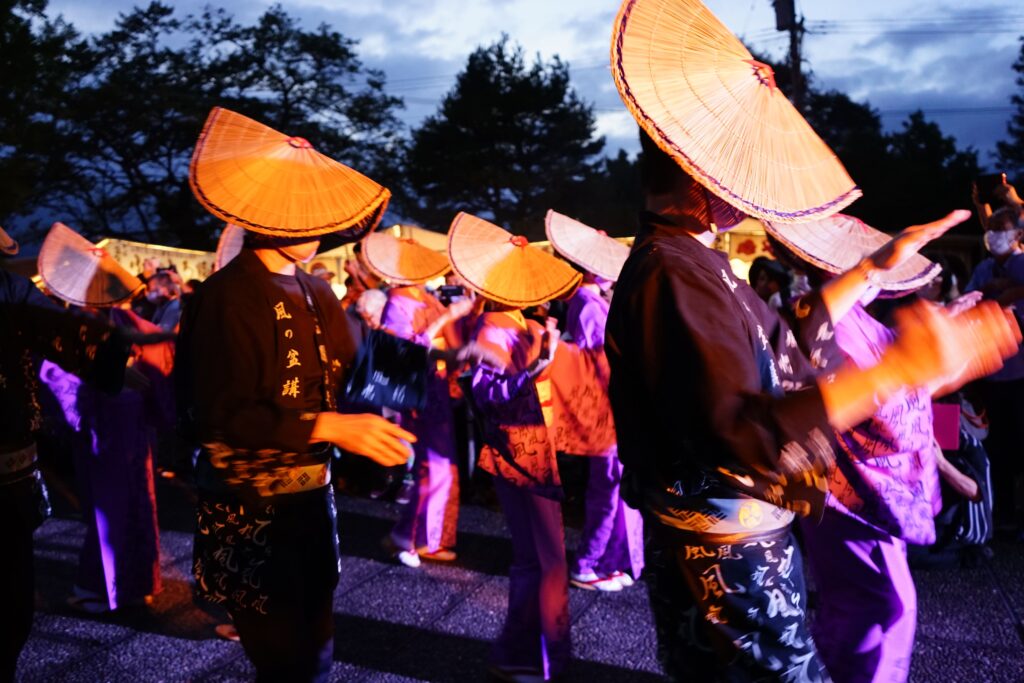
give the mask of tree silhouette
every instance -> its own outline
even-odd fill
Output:
[[[80,74],[77,70],[77,57],[85,45],[74,29],[60,19],[52,20],[45,16],[46,0],[17,0],[6,4],[0,16],[0,174],[5,179],[0,185],[0,219],[5,219],[20,210],[36,206],[52,192],[54,179],[69,176],[69,170],[62,152],[64,141],[57,123],[57,109],[65,92]]]
[[[594,137],[594,117],[591,105],[582,101],[570,86],[568,65],[556,57],[546,64],[538,58],[528,66],[522,48],[511,44],[506,35],[490,46],[477,48],[469,57],[465,68],[457,77],[455,86],[444,98],[438,111],[413,132],[405,166],[410,191],[407,212],[428,226],[443,230],[459,210],[474,212],[533,239],[543,239],[543,217],[548,209],[565,204],[595,171],[595,156],[603,149],[604,139]]]
[[[33,213],[58,216],[90,236],[117,236],[199,248],[211,248],[220,223],[200,208],[187,185],[188,162],[205,117],[214,105],[227,106],[281,128],[285,132],[309,138],[320,150],[375,176],[398,164],[393,160],[401,129],[394,112],[402,101],[385,94],[383,74],[363,67],[355,52],[355,42],[324,26],[306,32],[278,6],[271,7],[251,26],[241,25],[223,10],[208,9],[199,16],[179,16],[169,4],[155,2],[119,16],[113,29],[79,45],[66,59],[77,78],[54,103],[52,121],[60,140],[61,172],[48,174],[45,193],[29,201],[12,196],[7,219],[31,226]]]
[[[1015,81],[1020,90],[1010,98],[1016,109],[1007,126],[1009,140],[997,142],[998,157],[1003,170],[1013,177],[1024,180],[1024,36],[1020,36],[1021,46],[1018,58],[1012,67],[1017,74]]]

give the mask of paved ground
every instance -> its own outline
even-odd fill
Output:
[[[500,514],[480,506],[464,506],[460,526],[460,560],[452,566],[434,565],[412,570],[389,563],[377,544],[394,520],[397,508],[392,504],[347,497],[339,497],[343,570],[335,601],[337,635],[333,679],[340,681],[481,681],[489,644],[500,628],[505,608],[510,547]],[[34,632],[20,660],[19,681],[251,681],[253,673],[239,645],[219,640],[212,633],[218,616],[198,609],[190,599],[189,572],[191,545],[185,514],[180,509],[176,515],[161,514],[164,590],[149,609],[97,617],[82,616],[65,607],[85,527],[68,515],[48,521],[37,533],[38,609]],[[1010,613],[1024,614],[1024,545],[1000,544],[994,562],[975,569],[921,571],[916,574],[920,603],[920,623],[912,679],[915,683],[962,682],[1024,683],[1024,647]],[[644,683],[662,680],[654,656],[654,638],[642,582],[618,595],[602,595],[574,590],[570,596],[575,659],[567,680],[594,683],[621,681]]]

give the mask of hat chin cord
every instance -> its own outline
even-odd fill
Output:
[[[293,256],[286,251],[284,247],[276,247],[275,251],[288,261],[294,265],[309,263],[316,255],[315,250],[307,259],[300,259]]]

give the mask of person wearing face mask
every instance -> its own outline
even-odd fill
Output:
[[[982,381],[985,409],[991,427],[984,445],[992,458],[993,512],[996,528],[1008,529],[1019,538],[1024,532],[1024,500],[1019,493],[1019,480],[1024,473],[1024,465],[1020,456],[1020,444],[1024,442],[1024,350],[1007,360],[1003,368]],[[1022,232],[1019,210],[1011,205],[997,210],[989,217],[984,235],[984,242],[990,256],[977,265],[966,288],[967,292],[980,291],[986,299],[994,300],[1005,306],[1014,305],[1019,320],[1024,309],[1024,255],[1020,251],[1019,242]]]

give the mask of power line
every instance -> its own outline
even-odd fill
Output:
[[[902,115],[909,114],[920,111],[927,115],[964,115],[985,114],[1008,113],[1016,110],[1010,106],[990,106],[988,107],[961,107],[927,108],[889,109],[878,110],[879,115]]]

